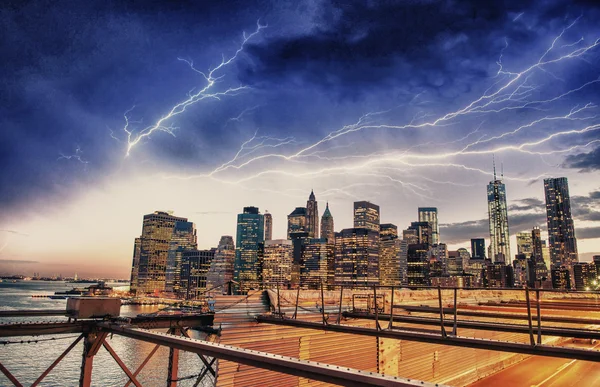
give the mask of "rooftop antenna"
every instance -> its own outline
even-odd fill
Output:
[[[503,180],[503,163],[501,163],[501,180]]]
[[[495,158],[494,154],[492,154],[493,158],[493,167],[494,181],[496,181],[496,171],[495,162]]]

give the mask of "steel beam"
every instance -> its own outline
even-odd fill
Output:
[[[84,340],[84,348],[82,356],[82,361],[80,377],[80,387],[91,387],[91,382],[94,356],[96,355],[108,333],[106,332],[91,332],[86,334]]]
[[[0,311],[0,318],[11,317],[29,317],[52,316],[67,316],[67,313],[65,309],[60,310],[10,310]]]
[[[25,336],[50,335],[68,333],[81,333],[89,329],[95,322],[91,321],[86,321],[68,322],[47,322],[25,323],[14,323],[0,324],[0,337]]]
[[[2,372],[9,380],[14,386],[19,387],[23,387],[21,383],[16,379],[12,373],[6,369],[2,363],[0,363],[0,372]]]
[[[81,335],[52,363],[36,380],[30,387],[34,387],[38,385],[51,371],[84,337],[85,336]]]
[[[306,321],[283,319],[277,319],[267,316],[256,316],[258,322],[280,325],[285,325],[297,327],[362,335],[366,336],[379,337],[435,344],[464,347],[513,353],[521,353],[525,354],[591,361],[600,361],[600,351],[565,347],[557,347],[546,345],[532,345],[512,342],[505,342],[485,339],[449,336],[445,337],[437,334],[426,333],[422,333],[411,331],[387,330],[379,331],[375,329],[343,325],[332,325],[324,326],[320,324]]]
[[[155,346],[150,352],[144,360],[138,367],[134,373],[133,374],[134,377],[138,377],[137,376],[142,370],[156,352],[160,347],[160,345],[155,345]],[[133,379],[129,379],[125,385],[124,387],[128,387],[131,383]]]
[[[457,320],[455,325],[459,328],[477,329],[482,330],[529,334],[528,326],[523,324],[492,323],[492,322],[464,320]],[[542,327],[541,330],[542,335],[563,337],[600,340],[600,331],[596,330],[567,328],[557,327]],[[392,320],[396,322],[423,325],[435,325],[439,326],[440,323],[438,318],[410,316],[394,315]],[[349,318],[353,318],[373,320],[374,316],[372,314],[360,313],[344,312],[343,316]],[[450,326],[454,324],[449,321],[444,321],[445,325]],[[388,315],[380,315],[380,318],[388,318]]]
[[[125,373],[128,377],[131,382],[137,387],[142,387],[138,380],[136,378],[112,348],[106,341],[107,340],[103,340],[102,344],[104,347],[110,354],[120,367]]]
[[[136,339],[195,353],[201,353],[205,355],[254,367],[345,386],[424,386],[433,387],[433,384],[399,377],[384,376],[376,373],[309,361],[226,345],[150,331],[142,329],[122,326],[105,322],[98,325],[105,331]],[[320,327],[325,328],[335,325],[322,326],[322,323],[318,323]]]

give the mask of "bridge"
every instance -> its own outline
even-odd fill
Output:
[[[151,385],[179,386],[185,380],[201,386],[206,381],[219,386],[240,385],[362,385],[401,386],[464,385],[495,374],[500,375],[507,366],[530,359],[565,359],[599,366],[600,354],[591,344],[600,337],[597,323],[600,317],[598,294],[586,292],[559,292],[542,290],[429,288],[411,289],[384,287],[302,290],[269,289],[240,296],[215,295],[214,312],[146,316],[73,319],[64,310],[0,311],[0,337],[17,342],[41,340],[36,337],[77,335],[59,356],[27,383],[37,387],[75,347],[80,351],[79,386],[91,386],[95,357],[103,348],[126,376],[124,385],[141,386],[144,369],[162,346],[168,349],[167,378],[162,382],[153,381]],[[141,363],[134,366],[117,354],[110,341],[113,335],[153,345]],[[182,375],[179,366],[180,351],[195,354],[203,366],[191,375]],[[0,371],[15,387],[24,385],[23,377],[12,373],[10,361],[1,358]],[[54,321],[21,322],[22,318],[50,318]],[[192,337],[192,332],[202,332],[204,338]]]

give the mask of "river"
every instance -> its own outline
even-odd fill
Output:
[[[48,366],[77,338],[78,334],[64,334],[32,337],[18,337],[0,338],[0,362],[24,385],[31,385]],[[51,294],[57,291],[64,291],[76,287],[83,287],[89,285],[42,281],[18,281],[14,283],[5,279],[0,285],[0,310],[49,309],[66,309],[66,300],[53,300],[46,298],[33,298],[32,295]],[[83,346],[81,341],[45,378],[39,386],[78,386]],[[91,385],[100,387],[123,386],[129,379],[105,349],[101,348],[95,357]],[[106,340],[133,373],[134,371],[155,345],[115,335]],[[161,347],[137,377],[143,386],[166,386],[169,348]],[[195,353],[180,352],[180,363],[179,378],[200,373],[202,363]],[[148,313],[156,310],[158,306],[143,306],[123,305],[121,309],[121,316],[134,316],[140,313]],[[41,321],[64,320],[64,317],[29,317],[27,318],[0,318],[0,323],[15,321]],[[11,386],[10,381],[0,372],[0,386]],[[194,386],[195,379],[180,381],[177,386]],[[25,342],[38,339],[43,341],[32,343]],[[212,385],[212,379],[203,385]],[[109,282],[108,286],[120,286]]]

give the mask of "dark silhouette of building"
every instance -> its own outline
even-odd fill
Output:
[[[485,244],[485,239],[483,238],[473,238],[475,239],[471,239],[471,259],[484,259],[486,258],[485,249],[486,251]]]
[[[554,178],[544,179],[548,233],[551,262],[553,267],[566,266],[571,272],[573,263],[578,262],[577,245],[572,217],[569,191],[567,178],[564,177],[560,178]]]

